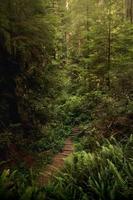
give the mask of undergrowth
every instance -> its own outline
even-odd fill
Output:
[[[109,139],[105,139],[102,145],[99,144],[99,148],[93,153],[83,151],[77,152],[72,155],[66,160],[64,169],[58,174],[56,176],[53,181],[49,183],[46,187],[38,187],[32,176],[32,172],[27,178],[15,171],[11,173],[9,170],[5,170],[1,175],[0,180],[0,196],[3,200],[7,199],[36,200],[101,200],[116,200],[123,199],[125,200],[133,198],[133,147],[133,137],[132,135],[125,141],[119,142],[114,138]]]
[[[77,152],[71,156],[66,160],[66,164],[64,169],[56,178],[55,182],[50,184],[48,188],[50,192],[50,196],[55,199],[70,200],[74,199],[83,200],[95,200],[99,199],[104,200],[133,199],[133,156],[132,158],[133,153],[133,147],[132,149],[133,141],[133,136],[130,136],[127,140],[125,144],[117,141],[112,137],[109,141],[107,138],[101,146],[97,144],[99,147],[96,151],[92,153],[88,153],[84,151]]]

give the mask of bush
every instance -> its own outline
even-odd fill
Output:
[[[36,185],[34,180],[33,178],[32,171],[30,171],[27,175],[19,172],[18,171],[10,172],[10,170],[4,170],[2,174],[0,176],[0,199],[5,200],[10,200],[8,199],[15,200],[46,200],[45,196],[45,192],[44,188],[40,188]]]
[[[84,151],[76,153],[68,158],[64,169],[56,179],[54,183],[49,186],[53,188],[52,196],[54,199],[71,200],[77,199],[80,200],[95,200],[99,199],[104,200],[133,199],[133,170],[132,155],[133,154],[128,154],[132,148],[131,145],[133,141],[132,135],[125,144],[118,143],[113,137],[111,141],[107,140],[105,141],[104,145],[101,146],[100,150],[94,153],[87,153]],[[129,155],[127,160],[127,154]]]
[[[133,161],[132,153],[133,135],[131,137],[121,143],[116,141],[113,137],[110,141],[107,138],[102,146],[94,153],[88,153],[84,151],[78,152],[73,154],[66,160],[65,167],[55,178],[50,184],[45,187],[38,187],[34,180],[31,171],[28,176],[21,174],[16,171],[12,173],[8,170],[4,170],[0,177],[0,198],[4,200],[12,199],[29,200],[93,200],[120,200],[127,200],[133,198],[133,166],[132,159]]]
[[[37,141],[33,144],[32,143],[32,147],[31,147],[33,151],[41,152],[44,151],[50,150],[54,152],[55,153],[57,152],[63,147],[65,138],[66,137],[70,134],[71,131],[69,126],[66,126],[62,124],[53,124],[52,126],[52,122],[49,126],[49,123],[46,128],[45,126],[42,130],[42,137]]]

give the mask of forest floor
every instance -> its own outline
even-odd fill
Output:
[[[38,184],[41,186],[46,185],[54,176],[59,170],[63,168],[65,159],[66,158],[72,153],[74,152],[74,144],[72,140],[72,138],[74,135],[74,133],[66,139],[63,149],[57,154],[53,157],[51,164],[47,165],[45,169],[42,169],[38,178]]]

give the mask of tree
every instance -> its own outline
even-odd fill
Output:
[[[55,38],[55,31],[56,17],[54,20],[54,15],[52,12],[51,1],[41,1],[43,0],[35,1],[31,0],[27,1],[9,0],[4,1],[6,2],[0,2],[0,6],[1,10],[0,15],[0,36],[1,34],[0,46],[1,64],[0,62],[1,80],[1,105],[2,109],[1,118],[2,124],[5,123],[9,124],[10,122],[15,123],[19,122],[26,123],[29,121],[34,124],[33,116],[31,116],[32,110],[35,106],[31,104],[31,99],[36,98],[36,92],[40,92],[42,89],[42,81],[41,77],[45,72],[46,66],[50,64],[51,60],[54,56],[55,52],[54,42]],[[5,104],[2,104],[4,100]]]
[[[126,2],[126,13],[127,19],[129,19],[132,24],[133,22],[133,0],[128,0],[124,1]]]

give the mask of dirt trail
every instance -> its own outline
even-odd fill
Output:
[[[64,159],[70,155],[74,150],[74,145],[72,141],[72,137],[68,137],[70,138],[66,139],[64,147],[61,152],[60,152],[53,157],[52,162],[51,164],[47,165],[48,166],[44,169],[45,170],[41,172],[39,177],[38,180],[39,185],[44,185],[48,183],[52,178],[57,171],[58,171],[63,167],[64,163]]]

